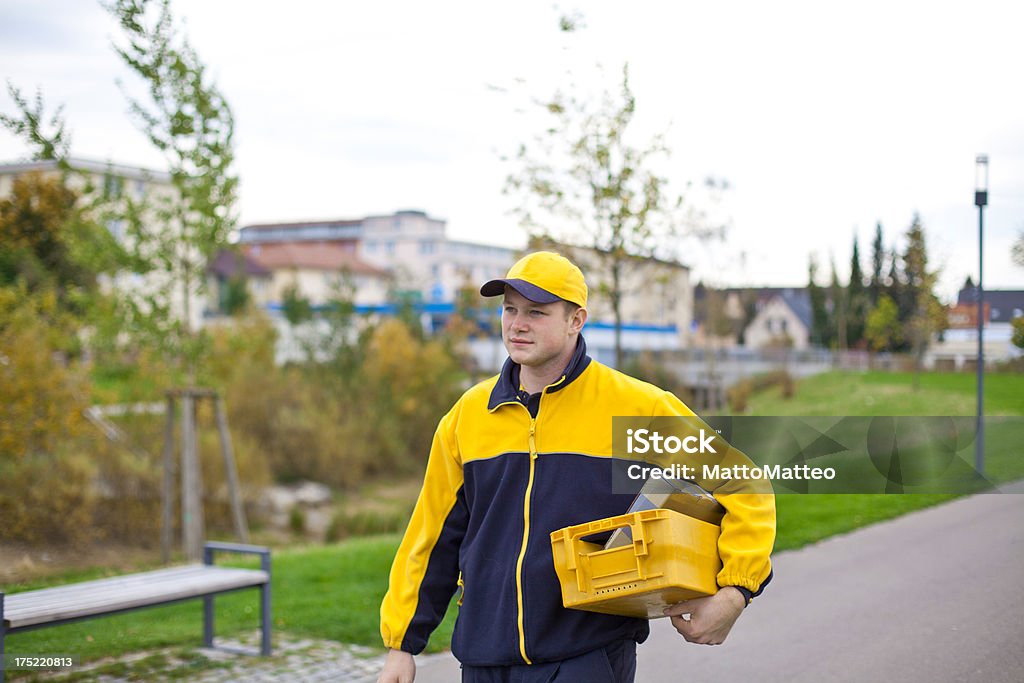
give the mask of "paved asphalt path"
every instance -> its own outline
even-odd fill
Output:
[[[942,682],[1021,683],[1024,677],[1024,484],[1010,486],[1015,493],[975,495],[852,532],[797,551],[781,553],[774,557],[776,576],[768,590],[747,609],[724,645],[711,647],[687,644],[664,618],[652,623],[652,637],[638,649],[637,683],[679,683],[866,682],[937,683]],[[419,667],[416,683],[456,683],[460,680],[458,663],[450,657],[431,658]]]

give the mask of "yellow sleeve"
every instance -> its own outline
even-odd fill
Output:
[[[774,494],[765,479],[755,483],[747,479],[711,480],[698,476],[695,482],[713,494],[726,511],[721,523],[721,531],[718,545],[723,567],[717,577],[718,586],[741,586],[756,594],[772,572],[770,556],[776,536],[776,515]],[[654,416],[695,416],[692,410],[670,392],[665,392],[655,409]],[[730,447],[716,462],[727,468],[737,465],[753,466],[752,461],[740,450]],[[687,464],[697,464],[697,474],[703,473],[700,461],[690,458]]]
[[[435,433],[420,494],[390,571],[388,590],[380,608],[381,634],[385,646],[417,654],[423,650],[430,635],[443,618],[456,586],[458,571],[458,550],[466,529],[468,514],[464,499],[462,462],[455,445],[454,428],[459,404],[441,420]]]

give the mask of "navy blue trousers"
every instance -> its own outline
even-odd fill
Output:
[[[633,683],[636,669],[636,642],[630,639],[617,641],[609,645],[573,658],[559,661],[527,665],[483,667],[479,666],[462,666],[462,683]]]

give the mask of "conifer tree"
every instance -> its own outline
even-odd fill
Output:
[[[834,258],[830,262],[831,269],[830,288],[829,294],[832,306],[832,323],[833,339],[837,349],[848,349],[847,325],[848,307],[846,288],[841,285],[836,269]]]
[[[919,216],[915,215],[906,235],[907,245],[902,257],[905,280],[904,297],[909,308],[909,314],[904,320],[906,333],[915,364],[914,385],[915,391],[919,386],[919,376],[922,367],[924,355],[933,335],[946,327],[945,309],[934,294],[934,288],[938,279],[938,271],[930,270],[928,260],[924,230]]]
[[[876,222],[875,234],[872,244],[872,268],[869,285],[870,302],[872,307],[877,306],[879,298],[883,291],[884,283],[884,277],[883,273],[886,255],[883,240],[883,231],[881,222]]]
[[[829,318],[826,306],[826,297],[825,292],[816,282],[818,267],[816,257],[812,253],[809,258],[808,271],[808,294],[810,302],[812,315],[811,342],[827,348],[830,340],[829,329]]]
[[[864,277],[860,263],[859,246],[857,237],[855,234],[852,248],[849,283],[847,289],[848,312],[847,317],[847,338],[850,346],[859,348],[863,346],[863,341],[866,318],[870,309],[870,299],[864,283]]]

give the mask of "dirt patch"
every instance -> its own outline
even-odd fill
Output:
[[[76,571],[101,568],[117,572],[126,572],[158,564],[160,560],[160,549],[146,549],[133,546],[107,544],[76,548],[68,545],[47,546],[0,543],[0,585],[21,583]]]

